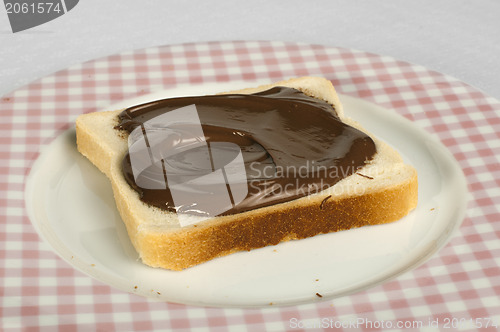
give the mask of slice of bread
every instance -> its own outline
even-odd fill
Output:
[[[174,270],[181,270],[212,259],[240,251],[253,249],[276,244],[285,241],[364,226],[393,222],[408,214],[417,204],[417,171],[411,166],[404,163],[397,151],[370,135],[376,144],[377,152],[371,161],[355,174],[345,178],[333,186],[318,193],[288,202],[237,214],[215,217],[195,225],[181,227],[175,213],[149,206],[140,200],[137,192],[130,187],[122,174],[121,163],[128,150],[127,133],[113,128],[118,124],[118,114],[123,110],[83,114],[76,120],[77,149],[105,174],[110,180],[118,210],[126,226],[131,241],[146,265]],[[359,124],[346,117],[334,88],[329,80],[313,77],[303,77],[254,88],[229,92],[247,94],[266,90],[274,86],[283,86],[297,89],[308,95],[328,102],[333,105],[342,121],[365,132]]]

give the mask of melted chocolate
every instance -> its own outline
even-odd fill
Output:
[[[332,105],[321,100],[310,97],[295,89],[283,87],[276,87],[269,90],[250,95],[237,94],[174,98],[156,101],[126,109],[119,116],[119,125],[115,128],[131,133],[134,128],[159,115],[189,105],[195,105],[200,119],[207,144],[215,142],[229,142],[237,144],[241,148],[246,170],[248,193],[245,199],[220,215],[229,215],[293,200],[327,189],[364,166],[367,161],[371,160],[376,151],[375,144],[368,135],[340,121]],[[181,207],[175,206],[168,185],[163,189],[145,189],[138,186],[134,179],[129,154],[123,159],[122,168],[126,181],[140,194],[141,200],[150,205],[169,211],[176,211]],[[204,169],[206,174],[213,172],[213,166],[199,165],[187,154],[173,162],[180,171],[178,181],[187,169]],[[147,170],[149,172],[165,172],[165,168],[157,165]],[[166,143],[166,148],[183,142]],[[235,157],[227,155],[227,162]]]

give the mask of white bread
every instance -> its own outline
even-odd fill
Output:
[[[343,179],[335,185],[319,193],[284,203],[233,215],[216,217],[191,226],[181,227],[175,214],[152,207],[140,201],[138,193],[129,186],[122,174],[121,163],[128,149],[126,133],[113,128],[118,124],[118,115],[123,110],[82,114],[76,121],[77,149],[105,174],[110,180],[118,210],[126,226],[131,241],[146,265],[174,270],[180,270],[222,256],[244,250],[249,250],[290,240],[309,237],[319,234],[396,221],[410,212],[417,204],[417,172],[412,166],[404,164],[399,154],[386,144],[371,135],[376,144],[377,152],[371,161],[355,174]],[[248,94],[266,90],[274,86],[283,86],[295,88],[310,96],[324,100],[333,105],[343,122],[364,131],[359,124],[346,117],[334,88],[328,79],[312,77],[303,77],[254,88],[229,92]]]

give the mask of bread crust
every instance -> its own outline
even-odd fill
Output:
[[[131,241],[146,265],[174,270],[181,270],[223,256],[240,251],[250,250],[276,244],[285,241],[305,238],[317,235],[370,225],[389,223],[400,219],[417,206],[418,182],[416,169],[403,163],[398,153],[374,137],[377,147],[377,155],[391,166],[384,167],[383,162],[365,166],[358,174],[354,174],[341,181],[331,188],[316,194],[288,202],[233,215],[218,217],[187,227],[176,226],[170,219],[176,218],[174,213],[151,207],[140,201],[138,195],[126,182],[121,172],[121,162],[127,151],[127,138],[123,132],[113,129],[121,110],[82,115],[76,120],[77,149],[110,178],[118,210],[126,226]],[[342,106],[331,83],[325,79],[306,77],[279,82],[269,85],[228,93],[254,93],[278,85],[297,88],[306,94],[326,101],[332,104],[344,122],[359,128],[358,124],[344,117]],[[356,192],[360,188],[364,190]]]

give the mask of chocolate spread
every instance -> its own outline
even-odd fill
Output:
[[[367,161],[371,160],[376,151],[374,142],[368,135],[342,122],[331,104],[309,96],[295,89],[284,87],[275,87],[269,90],[250,95],[238,94],[185,97],[166,99],[128,108],[119,114],[119,123],[116,129],[131,133],[134,128],[159,115],[189,105],[195,104],[207,144],[218,142],[229,142],[237,144],[241,149],[246,171],[248,193],[244,199],[220,215],[229,215],[294,200],[327,189],[364,166]],[[122,162],[122,170],[126,180],[140,195],[141,201],[164,210],[177,211],[179,207],[175,206],[168,185],[163,189],[145,189],[138,186],[134,179],[129,154]],[[152,167],[149,172],[164,172],[161,167]],[[207,174],[214,169],[206,169]]]

